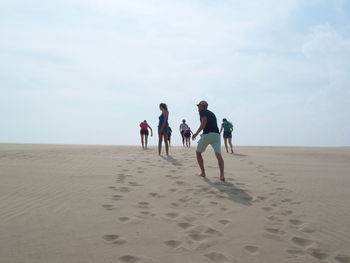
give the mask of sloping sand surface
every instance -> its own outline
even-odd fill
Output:
[[[192,262],[327,262],[350,263],[350,211],[348,203],[350,199],[350,148],[239,147],[235,148],[236,155],[223,153],[227,182],[219,182],[217,163],[212,150],[208,148],[203,156],[208,178],[199,178],[194,148],[170,147],[170,157],[158,156],[155,146],[145,151],[138,147],[61,145],[0,144],[0,262],[119,262],[126,263],[147,262],[151,263]]]

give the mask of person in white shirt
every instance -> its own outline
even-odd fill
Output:
[[[182,138],[183,146],[185,146],[185,139],[184,134],[185,130],[189,128],[187,124],[186,125],[186,121],[184,118],[182,121],[182,124],[180,124],[179,130],[181,134]]]

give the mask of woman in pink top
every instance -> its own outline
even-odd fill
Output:
[[[141,129],[140,132],[142,147],[143,149],[147,149],[148,137],[149,133],[148,129],[150,129],[151,133],[151,136],[153,136],[153,132],[151,127],[148,124],[146,120],[144,120],[144,121],[139,124],[141,125],[139,125]]]

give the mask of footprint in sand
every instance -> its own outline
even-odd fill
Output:
[[[131,219],[128,217],[119,217],[118,220],[124,223],[125,222],[129,221]]]
[[[317,249],[311,248],[306,250],[308,251],[307,252],[313,257],[320,260],[323,260],[329,257],[329,254],[324,251],[320,250],[322,249]]]
[[[115,208],[114,209],[113,205],[108,204],[104,204],[101,206],[107,210],[114,210]]]
[[[121,187],[117,189],[119,190],[117,191],[124,192],[129,192],[132,190],[128,187]]]
[[[200,225],[186,232],[191,239],[198,242],[206,239],[212,236],[219,237],[223,236],[224,235],[220,232],[212,228],[201,225]]]
[[[149,195],[151,195],[153,197],[159,198],[163,198],[166,196],[162,195],[161,195],[157,193],[149,193]]]
[[[283,234],[285,234],[286,233],[278,228],[266,228],[264,229],[265,233],[262,235],[266,238],[274,240],[279,240],[281,239]]]
[[[182,243],[182,242],[175,240],[167,240],[169,241],[165,241],[164,244],[169,247],[174,248],[175,248],[179,247]]]
[[[137,263],[141,261],[141,259],[135,256],[127,255],[125,256],[123,256],[119,258],[119,262],[124,263]]]
[[[119,235],[115,235],[111,234],[113,235],[105,235],[104,234],[103,239],[108,242],[112,242],[116,240],[120,237]]]
[[[191,234],[187,235],[193,240],[198,242],[206,239],[210,236],[202,234],[196,233]]]
[[[111,244],[115,244],[119,245],[126,244],[127,242],[126,240],[120,239],[119,240],[120,236],[118,235],[106,235],[102,237],[107,243]]]
[[[350,263],[350,257],[346,255],[340,254],[338,256],[337,254],[334,258],[337,262],[342,263]]]
[[[134,186],[142,186],[142,185],[136,182],[129,182],[129,185]]]
[[[246,247],[245,245],[243,249],[247,252],[252,255],[256,255],[259,254],[259,248],[256,246],[251,245],[247,245]]]
[[[285,210],[280,213],[285,216],[290,215],[294,212],[291,210]]]
[[[138,207],[143,209],[147,209],[151,208],[151,204],[147,202],[138,202],[139,207],[138,205]]]
[[[122,200],[123,198],[123,196],[121,195],[113,195],[113,198],[111,199],[116,200]]]
[[[218,222],[223,225],[226,225],[230,223],[232,221],[225,219],[221,219],[223,220],[219,220]]]
[[[291,240],[293,243],[299,246],[303,247],[307,247],[311,245],[315,244],[315,242],[311,240],[303,238],[297,237],[293,237]]]
[[[182,219],[188,222],[193,222],[197,220],[199,218],[192,216],[184,216]]]
[[[274,208],[270,207],[262,207],[262,210],[266,211],[270,211]]]
[[[296,219],[290,219],[289,221],[292,225],[297,226],[299,226],[303,224],[303,221]]]
[[[178,185],[186,185],[187,183],[183,181],[176,181],[175,183]]]
[[[192,224],[185,222],[180,222],[182,223],[178,223],[177,225],[182,228],[185,229],[187,229],[193,226]]]
[[[307,233],[313,233],[317,231],[317,228],[315,226],[305,223],[301,225],[300,226],[298,229],[299,231]]]
[[[223,254],[218,252],[213,252],[203,255],[212,261],[212,262],[221,263],[229,262],[228,258]]]
[[[257,196],[257,199],[263,201],[269,198],[265,196]]]
[[[152,213],[148,211],[141,211],[140,213],[143,215],[149,215]]]
[[[294,256],[304,256],[308,254],[303,250],[296,248],[290,248],[292,249],[287,249],[286,252]]]
[[[172,202],[174,203],[169,204],[172,206],[170,207],[176,208],[180,206],[178,203]]]
[[[179,201],[183,203],[190,201],[192,198],[188,196],[185,196],[181,198],[177,201]]]
[[[179,216],[179,214],[175,213],[167,213],[166,216],[170,218],[175,218]]]
[[[265,231],[271,234],[276,234],[274,235],[281,234],[280,229],[278,228],[264,228]]]

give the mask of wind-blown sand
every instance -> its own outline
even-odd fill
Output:
[[[194,148],[172,147],[170,151],[171,158],[159,157],[155,147],[145,151],[137,147],[101,146],[45,145],[0,144],[0,263],[12,262],[117,262],[128,263],[143,262],[176,263],[189,262],[328,262],[345,263],[350,262],[350,148],[239,147],[235,147],[236,155],[223,153],[227,182],[222,184],[219,180],[216,160],[211,148],[203,155],[208,175],[206,179],[195,176],[199,171],[196,161]]]

